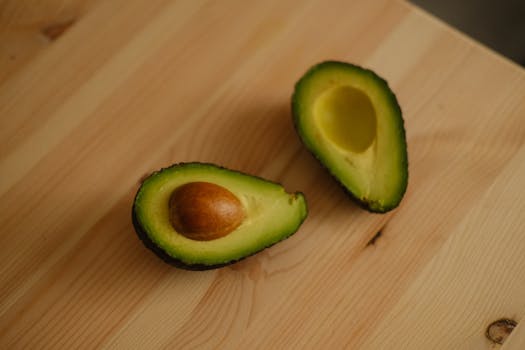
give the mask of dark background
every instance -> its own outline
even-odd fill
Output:
[[[480,42],[525,67],[525,0],[429,0],[411,0],[411,2],[427,11]]]

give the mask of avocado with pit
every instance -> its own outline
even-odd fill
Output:
[[[361,206],[372,212],[384,213],[397,207],[403,198],[408,182],[408,166],[407,147],[402,113],[396,97],[385,80],[372,71],[349,63],[334,61],[327,61],[318,64],[309,69],[296,84],[292,99],[292,112],[295,128],[301,140],[306,147]]]
[[[307,205],[302,192],[287,193],[281,185],[267,180],[211,164],[203,163],[179,163],[153,173],[145,179],[136,194],[132,210],[132,217],[135,230],[145,245],[165,261],[178,267],[193,270],[204,270],[222,267],[254,254],[290,236],[297,231],[307,215]]]

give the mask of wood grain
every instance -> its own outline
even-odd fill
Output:
[[[65,34],[12,70],[0,86],[0,257],[0,348],[18,349],[37,348],[243,348],[452,349],[492,349],[500,347],[484,337],[487,325],[505,316],[519,323],[503,348],[518,349],[525,307],[522,238],[525,167],[525,71],[404,2],[386,1],[295,1],[137,1],[67,2],[84,10]],[[181,160],[213,162],[281,182],[289,190],[303,190],[310,206],[310,215],[298,233],[286,241],[231,267],[205,272],[180,271],[164,264],[143,247],[132,230],[129,208],[142,175]],[[410,186],[401,207],[387,215],[368,214],[352,203],[301,145],[292,128],[289,106],[293,84],[310,65],[326,59],[340,59],[372,68],[388,80],[404,111],[409,148]],[[2,11],[2,18],[14,18],[16,11]]]
[[[0,67],[0,84],[34,59],[77,22],[81,18],[92,10],[98,1],[94,0],[48,0],[44,1],[26,0],[2,0],[0,4]]]
[[[504,344],[501,348],[503,350],[519,350],[524,348],[525,346],[525,334],[523,324],[521,324],[521,325],[515,328],[507,339]]]

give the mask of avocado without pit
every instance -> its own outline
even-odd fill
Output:
[[[165,261],[178,267],[193,270],[204,270],[222,267],[254,254],[290,236],[297,231],[307,215],[307,206],[303,193],[287,193],[279,184],[212,164],[195,162],[177,164],[153,173],[144,180],[135,197],[132,212],[132,219],[136,233],[146,246]]]
[[[385,80],[372,71],[349,63],[336,61],[325,61],[314,66],[305,73],[296,84],[292,98],[292,112],[295,128],[301,140],[306,147],[361,206],[372,212],[384,213],[397,207],[403,198],[408,182],[408,163],[407,148],[404,125],[401,109],[395,96]]]

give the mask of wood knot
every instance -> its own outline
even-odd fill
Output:
[[[65,31],[71,27],[75,21],[76,20],[69,20],[67,21],[61,22],[49,25],[42,29],[41,32],[43,35],[51,41],[55,40],[62,35]]]
[[[378,239],[383,236],[383,235],[386,225],[382,225],[384,226],[380,228],[379,231],[376,232],[372,238],[371,237],[367,243],[366,242],[365,248],[369,247],[370,246],[374,246],[377,242]]]
[[[513,320],[503,318],[505,319],[500,319],[493,322],[488,326],[485,334],[488,339],[494,343],[499,344],[503,344],[513,330],[517,326],[517,322]]]

